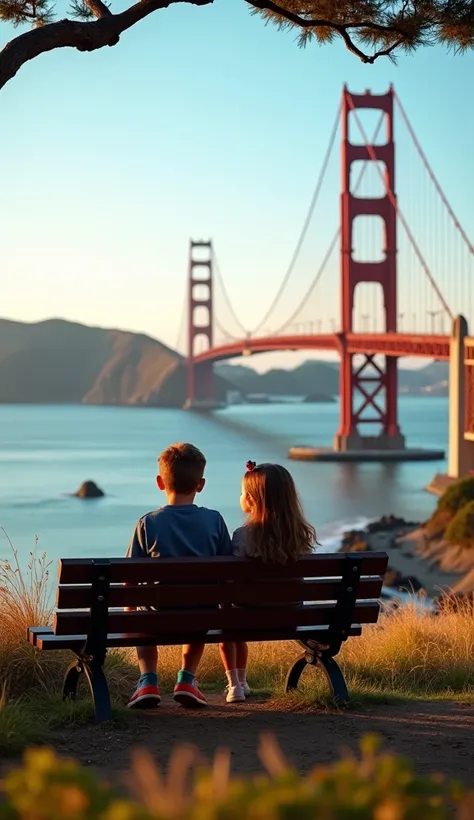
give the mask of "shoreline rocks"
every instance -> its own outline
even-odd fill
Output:
[[[366,528],[366,531],[370,533],[383,532],[400,529],[401,528],[414,528],[420,526],[418,522],[407,521],[403,518],[395,516],[391,514],[389,515],[384,515],[379,519],[369,523]]]
[[[340,553],[386,550],[390,555],[392,551],[401,551],[401,546],[398,542],[398,538],[419,527],[419,523],[407,521],[403,518],[389,514],[368,523],[365,529],[360,530],[356,529],[344,532],[341,540]],[[389,564],[384,579],[384,585],[398,591],[411,590],[416,593],[425,590],[425,586],[415,574],[408,574],[392,566],[389,559]],[[411,553],[403,552],[403,557],[407,559],[413,557]]]

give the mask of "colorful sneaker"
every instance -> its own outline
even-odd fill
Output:
[[[193,684],[179,682],[175,685],[173,698],[177,702],[186,707],[190,708],[202,706],[207,706],[207,700],[203,693],[199,690],[197,681],[194,680]]]
[[[234,703],[245,702],[245,694],[243,686],[240,685],[236,686],[227,686],[226,703]]]
[[[160,703],[161,699],[159,688],[155,685],[146,685],[137,688],[130,699],[127,705],[127,708],[141,708],[146,709],[155,707]]]

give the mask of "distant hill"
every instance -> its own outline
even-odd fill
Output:
[[[182,357],[163,344],[145,335],[116,330],[91,327],[55,319],[33,324],[27,324],[0,319],[0,403],[55,403],[158,406],[181,406],[185,399],[185,371]],[[219,378],[216,385],[222,398],[229,386]]]
[[[181,407],[186,399],[186,376],[183,358],[175,351],[149,336],[113,329],[96,328],[56,319],[30,324],[0,319],[0,403],[56,403]],[[216,390],[218,399],[224,399],[228,390],[237,390],[244,394],[260,394],[290,396],[311,396],[318,400],[329,399],[339,394],[339,367],[337,363],[308,360],[292,370],[272,369],[263,374],[241,365],[220,364],[216,366]],[[435,362],[419,370],[399,370],[399,390],[404,393],[440,395],[447,392],[448,364]]]
[[[261,374],[246,366],[221,364],[216,367],[216,372],[228,381],[233,383],[244,393],[265,393],[271,395],[294,396],[304,396],[316,393],[330,398],[339,394],[339,369],[337,364],[309,360],[291,370],[279,369],[273,369]]]
[[[339,363],[309,360],[291,370],[275,369],[259,374],[251,368],[239,365],[220,364],[215,370],[245,393],[265,393],[277,395],[304,396],[316,393],[322,395],[335,396],[339,394]],[[449,366],[447,362],[433,362],[420,369],[399,369],[399,393],[417,395],[447,395],[448,387]]]
[[[449,387],[449,364],[446,360],[439,362],[433,362],[418,370],[403,370],[399,371],[399,392],[403,393],[427,395],[448,395]]]

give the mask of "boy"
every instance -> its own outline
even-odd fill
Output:
[[[178,443],[168,447],[159,457],[159,474],[156,479],[157,487],[167,495],[167,505],[147,514],[138,521],[126,557],[211,557],[219,555],[232,555],[232,548],[228,529],[220,513],[194,504],[195,497],[205,486],[204,471],[207,460],[198,448],[188,443]],[[128,704],[128,708],[149,708],[160,703],[157,670],[158,652],[157,647],[137,647],[140,676],[137,687]],[[174,699],[184,706],[205,706],[208,702],[198,688],[194,677],[205,647],[203,643],[182,646],[182,664],[174,691]]]

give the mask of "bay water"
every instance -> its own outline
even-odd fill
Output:
[[[338,404],[300,404],[238,405],[206,416],[173,409],[116,408],[84,406],[0,406],[0,523],[19,551],[22,564],[38,538],[38,546],[54,563],[60,557],[107,557],[124,555],[137,518],[165,501],[155,487],[156,459],[161,450],[173,441],[190,441],[202,449],[208,459],[207,484],[197,503],[220,509],[231,531],[243,521],[239,506],[240,484],[247,460],[280,462],[288,467],[294,476],[307,516],[317,528],[318,536],[326,549],[337,547],[342,530],[363,525],[368,520],[389,512],[420,521],[432,512],[436,500],[424,490],[435,472],[445,470],[445,462],[390,464],[339,464],[289,461],[286,454],[290,446],[301,444],[329,446],[338,424]],[[409,446],[447,448],[448,432],[448,404],[446,398],[402,397],[399,401],[401,426]],[[105,498],[87,502],[71,496],[86,479],[93,479],[106,493]],[[0,530],[0,558],[10,557],[10,546]]]

